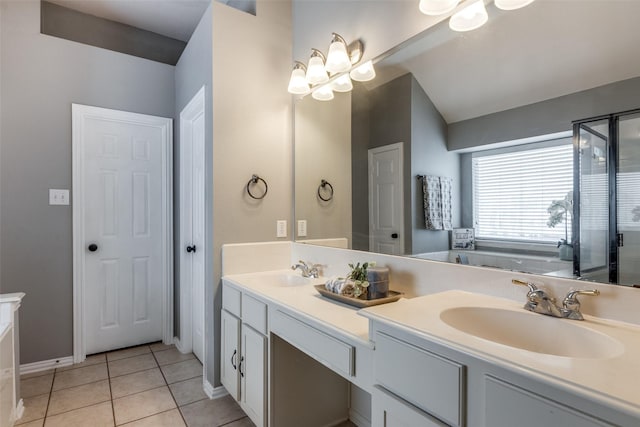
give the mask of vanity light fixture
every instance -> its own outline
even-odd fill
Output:
[[[348,92],[353,89],[353,85],[350,78],[348,72],[336,78],[332,83],[332,89],[337,92]]]
[[[460,0],[420,0],[419,6],[419,10],[423,13],[427,15],[434,16],[445,14],[450,12],[454,10],[458,4]]]
[[[317,100],[322,101],[329,101],[333,99],[334,99],[334,94],[332,89],[330,85],[325,85],[318,88],[312,92],[312,97]]]
[[[350,71],[350,75],[351,79],[355,81],[364,82],[374,79],[376,75],[375,70],[373,64],[371,60],[365,62],[359,66]]]
[[[515,10],[527,6],[535,0],[495,0],[494,2],[496,7],[500,9],[509,11],[510,10]]]
[[[320,51],[316,49],[312,49],[312,53],[307,67],[306,75],[306,79],[309,84],[320,84],[325,83],[330,79],[325,68],[325,58],[324,54]]]
[[[298,61],[295,61],[288,87],[288,92],[292,94],[299,95],[308,95],[311,91],[309,84],[306,79],[306,68],[304,64]]]
[[[474,30],[485,24],[488,20],[488,15],[485,7],[484,0],[477,0],[460,11],[456,13],[450,18],[449,25],[450,28],[455,31],[464,32]]]
[[[335,74],[347,71],[351,68],[352,62],[347,49],[347,44],[343,38],[337,33],[332,33],[332,38],[328,53],[325,67],[326,71],[332,74]]]

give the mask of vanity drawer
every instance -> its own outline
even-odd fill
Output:
[[[242,298],[241,291],[231,286],[223,286],[222,305],[225,310],[234,315],[241,318],[241,300]]]
[[[354,362],[355,352],[355,348],[283,312],[276,310],[273,314],[271,320],[271,331],[280,337],[336,372],[348,377],[355,375]]]
[[[251,296],[244,293],[242,304],[242,319],[243,323],[248,324],[263,335],[267,335],[267,305]]]
[[[374,362],[375,382],[414,405],[453,426],[464,426],[462,411],[464,400],[464,389],[465,373],[464,366],[426,350],[394,338],[379,331],[376,336],[375,360]]]

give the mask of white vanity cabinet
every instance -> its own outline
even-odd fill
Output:
[[[249,295],[244,294],[238,289],[223,282],[223,308],[221,316],[221,381],[231,396],[235,398],[248,416],[259,427],[265,427],[267,423],[267,396],[266,392],[267,380],[267,308],[266,304]]]
[[[542,376],[531,375],[521,369],[493,359],[483,358],[422,335],[409,332],[404,328],[372,319],[372,338],[376,346],[374,354],[374,391],[372,395],[372,427],[435,426],[484,427],[537,427],[544,426],[585,427],[640,426],[640,418],[636,412],[613,406],[587,392],[583,394],[571,385],[565,387]]]

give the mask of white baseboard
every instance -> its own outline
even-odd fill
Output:
[[[51,369],[60,367],[64,367],[72,365],[74,359],[72,355],[67,357],[53,359],[20,365],[20,375],[25,374],[43,371]]]
[[[191,351],[191,349],[186,349],[178,337],[174,337],[173,339],[173,343],[178,350],[180,352],[184,354],[192,352]]]
[[[350,421],[356,425],[358,427],[371,427],[371,423],[370,419],[366,417],[352,408],[350,408],[349,413],[349,417]]]
[[[217,387],[213,387],[210,382],[209,382],[205,379],[203,383],[204,389],[205,394],[211,399],[215,399],[223,397],[227,395],[228,395],[228,393],[226,389],[222,386]]]
[[[23,416],[24,412],[24,406],[23,399],[20,399],[15,409],[14,410],[14,421],[18,421]]]

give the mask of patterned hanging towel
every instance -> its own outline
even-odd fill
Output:
[[[423,192],[423,203],[425,219],[425,226],[427,230],[452,230],[452,178],[433,176],[422,176]]]
[[[453,230],[452,223],[452,178],[440,177],[441,198],[442,202],[442,230]]]
[[[435,176],[424,176],[422,180],[423,186],[423,201],[426,230],[442,230],[443,228],[441,186],[439,177]]]

